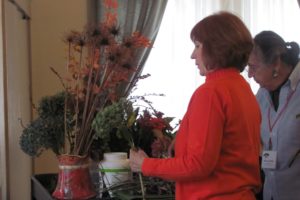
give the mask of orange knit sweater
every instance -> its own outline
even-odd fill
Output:
[[[215,71],[207,75],[205,83],[196,90],[191,99],[186,113],[182,121],[176,138],[175,151],[175,157],[166,159],[145,158],[142,167],[142,173],[147,176],[154,176],[176,181],[176,200],[183,200],[255,200],[254,192],[260,188],[259,162],[260,130],[260,126],[261,118],[259,108],[255,98],[248,84],[236,69],[230,68]]]

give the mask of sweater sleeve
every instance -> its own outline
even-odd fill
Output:
[[[223,129],[225,121],[224,107],[221,103],[225,100],[212,88],[200,87],[194,94],[191,99],[185,118],[182,123],[178,134],[176,138],[176,156],[173,158],[163,159],[147,158],[143,161],[142,170],[143,174],[149,176],[154,176],[177,181],[187,181],[207,177],[212,172],[215,167],[220,155],[222,141]],[[179,150],[179,155],[177,155],[177,150]]]

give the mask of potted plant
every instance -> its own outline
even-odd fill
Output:
[[[65,77],[59,74],[55,69],[51,67],[52,72],[57,76],[65,91],[53,96],[45,97],[40,103],[38,109],[38,117],[29,124],[25,126],[22,134],[20,138],[20,144],[23,151],[31,156],[38,156],[46,149],[50,149],[57,155],[60,170],[57,187],[53,194],[57,198],[70,198],[81,199],[88,198],[95,195],[92,186],[88,184],[88,176],[83,174],[88,171],[86,168],[89,156],[94,138],[95,132],[92,128],[91,124],[97,112],[100,112],[107,106],[118,100],[127,93],[123,92],[124,84],[131,82],[135,84],[140,77],[133,76],[137,68],[134,58],[137,49],[150,46],[150,41],[146,38],[137,32],[123,39],[119,39],[119,28],[116,20],[115,5],[112,6],[108,1],[104,1],[104,5],[107,9],[106,20],[95,26],[87,26],[82,32],[72,31],[66,35],[64,41],[68,47],[67,56],[67,76]],[[66,189],[62,182],[64,180],[69,181],[73,180],[86,181],[86,183],[82,184],[75,183]],[[65,170],[69,173],[66,175],[62,174]],[[80,174],[79,178],[71,177]]]

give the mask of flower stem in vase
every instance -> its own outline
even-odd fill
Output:
[[[141,186],[142,194],[142,196],[143,200],[146,200],[145,195],[145,193],[143,181],[141,172],[138,173]]]

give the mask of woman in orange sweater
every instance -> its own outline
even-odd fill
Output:
[[[228,12],[221,12],[206,17],[195,25],[191,32],[191,38],[195,45],[191,58],[195,60],[201,75],[206,77],[205,83],[196,89],[190,100],[186,113],[182,120],[176,139],[175,148],[175,157],[164,159],[149,158],[142,150],[130,152],[130,163],[132,171],[141,172],[146,176],[153,176],[176,181],[176,199],[189,200],[255,200],[255,194],[260,188],[259,154],[260,142],[260,125],[261,119],[259,107],[249,85],[240,74],[244,69],[253,46],[251,35],[246,27],[238,17]]]

